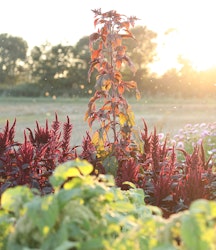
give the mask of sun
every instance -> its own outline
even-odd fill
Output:
[[[164,18],[163,21],[167,25],[166,29],[160,35],[158,32],[158,40],[157,42],[158,46],[157,51],[158,55],[158,59],[152,67],[152,69],[160,75],[172,68],[176,68],[180,67],[178,60],[179,56],[180,56],[189,61],[194,69],[197,71],[204,71],[211,68],[216,67],[216,39],[215,26],[216,22],[215,7],[215,2],[210,0],[202,1],[195,1],[191,0],[175,7],[179,9],[175,14],[171,13]]]
[[[214,26],[216,22],[216,18],[214,22],[215,23],[210,22],[209,20],[204,18],[197,23],[192,23],[194,24],[192,28],[184,30],[184,32],[182,32],[183,36],[182,43],[182,51],[181,53],[184,57],[189,59],[193,67],[198,71],[206,70],[208,69],[216,66],[216,34],[214,34]]]
[[[185,58],[189,59],[193,67],[198,71],[206,70],[216,66],[216,36],[215,29],[216,17],[214,12],[214,8],[213,1],[206,0],[208,1],[197,1],[196,3],[192,1],[194,4],[190,6],[190,10],[186,16],[183,20],[179,22],[179,29],[181,53]]]

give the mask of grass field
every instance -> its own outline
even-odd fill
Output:
[[[33,129],[35,128],[35,121],[37,120],[41,126],[44,126],[47,118],[50,125],[55,117],[55,112],[58,114],[60,122],[65,122],[68,115],[73,125],[72,144],[76,145],[80,144],[85,133],[88,128],[87,124],[84,120],[84,115],[87,109],[88,101],[90,99],[70,99],[58,98],[54,100],[50,98],[12,98],[0,97],[0,133],[4,127],[7,119],[11,125],[16,117],[17,122],[16,129],[16,140],[23,142],[23,133],[26,127]],[[168,133],[172,136],[181,128],[183,128],[186,124],[207,123],[216,122],[216,100],[210,99],[185,99],[187,100],[168,98],[142,98],[141,100],[137,101],[133,99],[128,100],[135,114],[136,122],[138,127],[142,129],[142,119],[145,119],[151,131],[156,126],[158,132]]]

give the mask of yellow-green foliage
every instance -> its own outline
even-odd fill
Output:
[[[75,249],[116,250],[152,250],[182,249],[187,250],[212,250],[216,249],[216,241],[214,236],[216,235],[216,202],[203,200],[198,200],[192,204],[189,210],[172,216],[168,219],[162,218],[160,210],[156,207],[146,206],[144,203],[144,195],[142,189],[137,189],[132,185],[130,190],[123,191],[115,187],[113,177],[104,175],[97,177],[90,175],[93,166],[87,162],[78,159],[63,164],[57,168],[50,179],[50,181],[55,189],[54,193],[42,197],[32,190],[24,186],[7,189],[2,195],[0,215],[0,249],[6,250],[17,249],[37,249],[48,250],[52,249],[59,250]]]

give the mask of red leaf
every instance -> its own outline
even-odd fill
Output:
[[[124,82],[124,83],[127,87],[128,88],[137,88],[137,83],[134,81],[130,81],[128,82]]]
[[[93,50],[91,54],[91,59],[93,60],[98,58],[100,54],[101,50],[102,49],[97,49],[99,50]]]
[[[124,92],[124,86],[120,84],[119,86],[118,84],[118,90],[119,94],[123,94]]]
[[[118,72],[115,72],[114,78],[119,82],[122,80],[122,76],[120,72],[116,71]]]
[[[98,23],[99,18],[96,18],[94,21],[94,26],[96,29],[96,27]]]
[[[90,35],[89,38],[89,48],[92,49],[93,43],[97,40],[99,40],[97,39],[101,36],[100,35],[99,33],[94,33]]]
[[[120,26],[122,29],[123,27],[126,28],[128,30],[130,27],[130,23],[127,21],[125,21],[121,23]]]
[[[122,64],[122,60],[116,60],[116,68],[119,69],[120,69]]]

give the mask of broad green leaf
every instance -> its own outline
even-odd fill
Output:
[[[112,209],[113,209],[117,212],[123,212],[121,213],[127,212],[127,213],[131,212],[135,209],[134,205],[128,202],[121,201],[117,201],[119,202],[114,203],[111,205]]]
[[[216,216],[216,201],[210,201],[202,199],[200,199],[193,202],[190,207],[190,212],[194,214],[201,213],[206,215],[209,219],[211,218],[215,218]]]
[[[191,216],[195,217],[198,224],[201,232],[200,234],[202,247],[204,245],[208,246],[208,249],[213,249],[216,244],[215,238],[216,230],[216,220],[215,222],[216,214],[216,202],[214,201],[210,201],[202,199],[198,200],[197,200],[191,204],[190,211]]]
[[[117,157],[108,155],[103,161],[103,163],[102,163],[106,171],[106,173],[111,175],[115,177],[117,172],[118,167],[118,163],[116,158]]]
[[[97,238],[95,239],[90,239],[83,243],[81,245],[80,249],[83,250],[94,250],[103,249],[103,238]]]
[[[69,237],[67,225],[64,220],[62,222],[59,226],[59,228],[56,227],[56,231],[49,235],[43,242],[41,246],[41,249],[45,250],[56,249],[62,250],[73,249],[73,247],[77,247],[79,246],[79,242],[69,241]]]
[[[202,232],[200,225],[197,220],[195,216],[190,214],[191,213],[186,213],[188,214],[184,214],[181,221],[182,222],[181,229],[181,236],[185,246],[189,249],[203,250],[210,249],[206,241],[203,239]]]
[[[50,181],[52,185],[56,188],[61,186],[68,178],[73,177],[78,177],[82,175],[84,176],[88,175],[93,171],[93,167],[90,163],[85,160],[84,160],[77,159],[73,161],[69,161],[58,166],[55,170],[53,174],[50,178]]]
[[[143,189],[139,188],[133,188],[135,189],[130,189],[126,192],[129,194],[130,198],[132,198],[131,202],[136,203],[134,204],[144,205],[144,193]]]
[[[81,197],[82,193],[82,190],[79,188],[74,188],[72,189],[66,189],[68,190],[63,189],[59,190],[59,191],[56,195],[56,199],[58,199],[59,210],[60,209],[61,210],[70,200],[75,199],[79,197]],[[67,183],[69,184],[72,182]]]
[[[55,224],[58,219],[59,213],[58,205],[57,200],[54,195],[47,195],[49,196],[42,197],[38,197],[38,199],[34,199],[33,202],[27,204],[27,208],[28,208],[27,212],[26,212],[29,218],[33,220],[35,224],[38,228],[41,234],[45,236],[49,234],[51,229]]]
[[[18,186],[16,187],[7,189],[2,195],[1,200],[1,202],[2,208],[6,210],[7,211],[14,212],[16,216],[19,216],[23,208],[24,204],[32,199],[34,195],[33,194],[29,188],[25,186]]]

